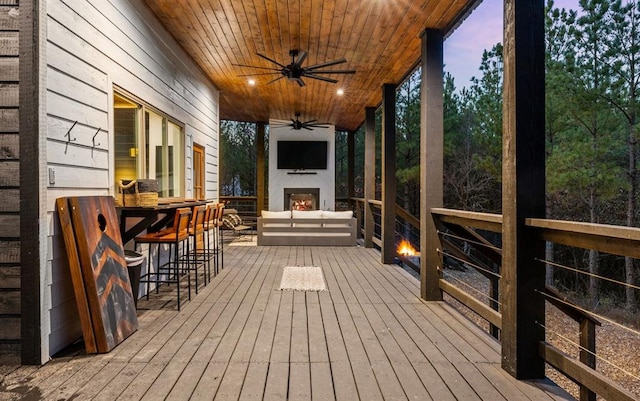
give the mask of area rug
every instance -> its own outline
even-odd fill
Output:
[[[308,291],[325,291],[327,290],[322,268],[318,266],[285,266],[283,269],[283,274],[279,290]]]

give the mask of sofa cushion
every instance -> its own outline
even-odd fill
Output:
[[[289,227],[292,225],[289,223],[267,223],[268,219],[291,219],[291,211],[270,211],[262,210],[261,215],[263,219],[263,227]]]
[[[294,210],[292,212],[292,217],[295,219],[321,219],[323,215],[323,210],[306,211]],[[323,226],[319,223],[294,223],[294,227],[320,227]]]
[[[328,220],[335,219],[351,219],[353,216],[353,211],[323,211],[323,218]],[[337,223],[324,223],[323,226],[326,227],[349,227],[351,224]]]
[[[323,218],[330,219],[349,219],[353,217],[353,211],[323,211]]]
[[[291,211],[287,210],[288,211],[270,211],[262,210],[260,215],[264,218],[291,218]]]

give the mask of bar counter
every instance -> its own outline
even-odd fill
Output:
[[[148,232],[156,232],[172,224],[175,216],[175,213],[178,208],[189,207],[193,209],[195,206],[204,205],[213,201],[205,200],[185,200],[165,203],[161,200],[157,206],[147,207],[132,207],[130,206],[116,207],[120,220],[120,229],[123,246],[145,230]],[[128,227],[128,221],[132,219],[139,220]]]

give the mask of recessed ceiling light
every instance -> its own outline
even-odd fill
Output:
[[[250,86],[254,86],[256,83],[257,82],[253,79],[249,79],[248,82],[248,83]]]
[[[344,94],[344,90],[343,89],[339,89],[336,91],[337,95],[342,96]]]

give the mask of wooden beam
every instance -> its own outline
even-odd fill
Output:
[[[365,151],[364,162],[365,166],[364,173],[364,196],[365,200],[364,205],[364,244],[366,248],[373,248],[374,221],[373,211],[369,201],[374,199],[375,195],[375,164],[375,115],[376,107],[365,107]]]
[[[256,198],[257,196],[256,205],[256,215],[259,216],[262,210],[267,210],[265,203],[265,171],[266,167],[265,162],[265,122],[257,122],[256,139]]]
[[[20,156],[20,230],[21,298],[21,364],[41,364],[41,324],[40,269],[41,263],[40,220],[40,210],[41,204],[40,193],[41,183],[39,177],[45,160],[40,158],[40,79],[40,47],[46,45],[41,40],[41,19],[40,10],[42,2],[35,0],[25,0],[20,2],[19,30],[19,57],[20,105],[19,124],[20,138],[19,142]]]
[[[432,208],[443,208],[443,143],[444,139],[443,116],[443,31],[427,29],[422,34],[422,59],[421,121],[420,156],[421,161],[420,182],[420,214],[421,218],[420,229],[422,233],[420,246],[421,252],[421,297],[426,300],[435,301],[442,300],[442,292],[439,285],[440,274],[439,269],[442,265],[442,257],[437,251],[440,245],[436,226],[430,212]]]
[[[544,339],[545,306],[543,297],[537,292],[545,289],[545,271],[535,260],[544,258],[544,243],[534,230],[526,226],[525,218],[539,218],[545,215],[545,137],[544,133],[545,83],[544,66],[545,54],[544,31],[544,0],[521,1],[505,0],[504,29],[503,149],[502,179],[503,235],[503,261],[501,302],[502,306],[502,367],[517,379],[537,379],[545,377],[544,362],[538,351],[538,343]]]
[[[382,204],[383,202],[381,221],[382,225],[381,232],[382,242],[381,257],[382,263],[389,264],[393,264],[396,255],[395,232],[395,209],[397,190],[396,179],[395,175],[396,169],[396,123],[395,119],[396,115],[396,108],[395,104],[396,96],[396,85],[387,83],[383,85],[382,122]]]

